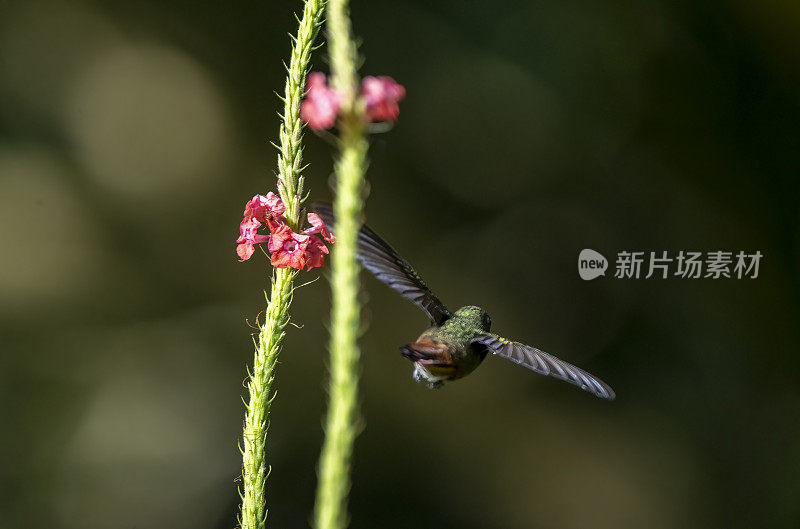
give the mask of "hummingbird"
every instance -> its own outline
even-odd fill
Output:
[[[604,399],[613,400],[616,394],[606,383],[583,370],[534,347],[508,339],[490,332],[491,318],[483,308],[470,305],[451,312],[430,289],[414,268],[368,226],[362,224],[357,236],[358,258],[364,268],[379,280],[422,309],[430,319],[430,326],[413,342],[400,347],[400,353],[414,364],[413,379],[426,383],[432,389],[441,388],[444,384],[464,377],[476,369],[490,352],[540,374],[565,381]],[[336,224],[331,204],[316,202],[311,207],[329,227]]]

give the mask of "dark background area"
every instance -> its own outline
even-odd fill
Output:
[[[392,75],[408,89],[397,126],[372,140],[368,222],[411,261],[450,308],[477,303],[490,311],[496,332],[536,345],[596,374],[614,387],[619,398],[611,404],[493,357],[465,380],[433,392],[416,383],[396,347],[417,338],[427,320],[416,308],[365,275],[362,400],[366,429],[357,441],[351,511],[354,528],[788,528],[800,526],[800,392],[798,387],[800,100],[800,7],[797,2],[580,2],[353,2],[354,29],[363,39],[364,73]],[[233,247],[245,200],[274,188],[278,99],[298,2],[0,1],[0,509],[3,528],[231,528],[236,520],[244,370],[252,361],[251,324],[262,309],[270,268],[261,254],[238,264]],[[324,398],[329,289],[323,278],[297,291],[281,366],[269,442],[268,518],[272,527],[307,527],[312,509]],[[613,260],[618,251],[759,250],[764,255],[758,279],[579,279],[575,263],[582,248],[594,248]],[[306,140],[307,180],[313,199],[329,199],[332,148],[311,133]],[[314,58],[315,69],[327,70],[324,47]]]

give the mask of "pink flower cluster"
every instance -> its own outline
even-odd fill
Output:
[[[284,215],[286,207],[276,194],[270,192],[266,195],[256,195],[246,204],[240,228],[240,235],[237,241],[237,253],[241,261],[248,260],[252,255],[256,244],[267,243],[272,265],[277,268],[313,269],[324,265],[324,256],[330,252],[322,240],[332,243],[336,240],[320,217],[313,212],[306,215],[311,227],[300,233],[295,233],[286,223]],[[269,235],[258,234],[257,230],[265,223],[270,231]],[[314,237],[318,233],[322,238]]]
[[[326,76],[319,72],[314,72],[308,75],[307,87],[308,91],[301,107],[301,117],[312,130],[322,130],[332,128],[340,111],[341,99],[338,93],[327,85]],[[360,94],[366,106],[366,117],[369,122],[378,122],[395,121],[399,114],[399,101],[405,97],[405,88],[387,76],[374,77],[369,75],[363,79]]]

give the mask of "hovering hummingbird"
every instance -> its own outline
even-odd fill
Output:
[[[419,382],[426,382],[431,389],[442,387],[445,382],[459,379],[469,374],[482,362],[489,352],[508,359],[533,371],[568,382],[603,399],[613,400],[616,394],[606,383],[581,369],[536,348],[490,333],[491,319],[485,310],[477,306],[464,306],[453,313],[438,299],[411,265],[369,227],[363,224],[358,233],[358,257],[363,266],[378,279],[421,308],[429,316],[431,325],[415,342],[400,347],[401,354],[414,363],[413,378]],[[312,208],[330,227],[336,222],[331,205],[326,203],[313,203]]]

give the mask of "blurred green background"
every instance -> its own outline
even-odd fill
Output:
[[[354,29],[363,38],[364,74],[390,74],[408,88],[398,125],[372,141],[368,217],[372,226],[407,256],[448,305],[482,304],[493,316],[495,330],[557,354],[606,380],[619,394],[612,404],[491,357],[471,377],[435,392],[415,383],[396,347],[415,339],[427,321],[417,309],[366,275],[362,399],[366,431],[358,438],[351,506],[353,528],[800,528],[800,358],[797,347],[800,310],[800,5],[796,1],[594,2],[387,2],[353,2]],[[236,519],[244,369],[252,360],[251,326],[262,309],[269,268],[262,255],[238,264],[233,247],[246,199],[274,188],[278,98],[298,1],[0,1],[0,518],[2,528],[233,528]],[[281,366],[269,445],[269,519],[272,527],[308,527],[324,408],[328,290],[324,278],[297,291]],[[756,280],[579,280],[575,261],[585,246],[611,258],[619,251],[759,250],[765,255]],[[330,199],[331,147],[313,134],[307,135],[307,180],[315,199]],[[326,71],[323,49],[313,62]]]

